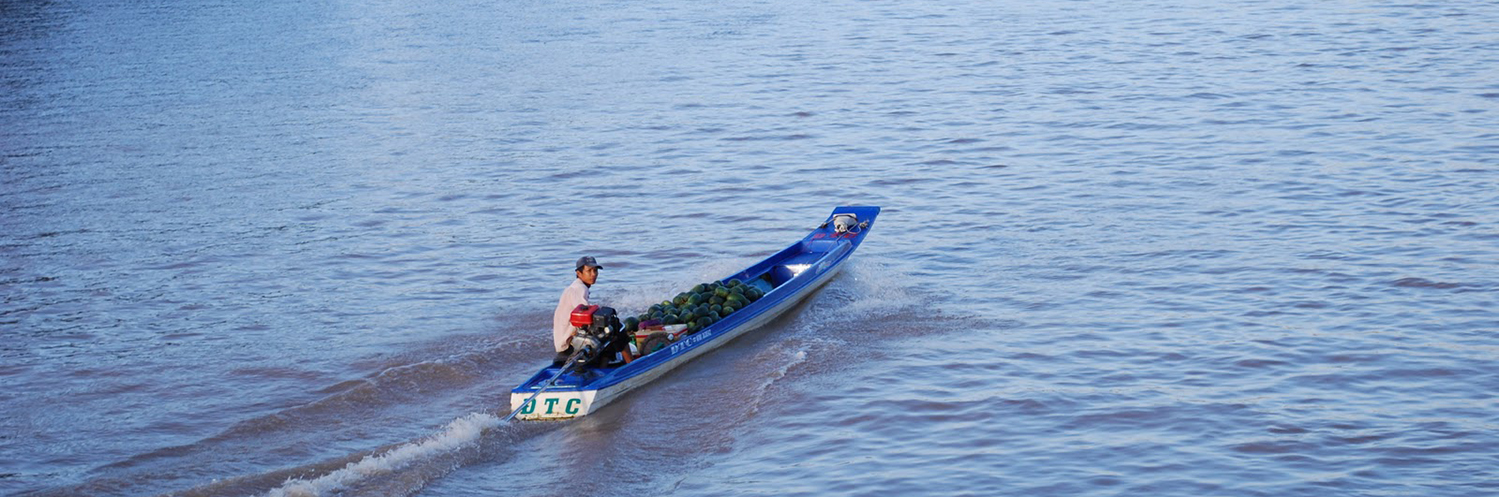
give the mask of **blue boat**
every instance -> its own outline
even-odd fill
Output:
[[[762,289],[765,295],[741,309],[695,333],[684,335],[663,348],[621,366],[589,368],[546,367],[512,390],[511,401],[512,417],[531,420],[575,418],[594,412],[615,399],[662,376],[669,371],[750,331],[760,328],[796,305],[834,277],[864,239],[880,211],[879,206],[836,207],[825,223],[799,241],[756,264],[719,280],[722,284],[736,279]]]

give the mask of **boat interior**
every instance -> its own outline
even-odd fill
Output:
[[[754,266],[725,279],[740,279],[767,293],[793,279],[839,246],[844,241],[827,239],[803,240],[795,244]]]
[[[848,240],[839,238],[819,238],[835,234],[835,230],[825,223],[813,236],[793,244],[760,262],[742,271],[721,279],[724,283],[735,278],[758,289],[766,295],[789,282],[825,257],[843,247],[850,245]],[[559,386],[580,385],[620,367],[619,364],[566,374],[560,378]],[[556,372],[555,366],[542,370],[525,385],[535,385]]]

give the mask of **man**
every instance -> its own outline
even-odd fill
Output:
[[[574,351],[570,343],[573,333],[573,328],[570,322],[571,313],[579,305],[589,305],[589,289],[596,281],[600,267],[593,256],[584,256],[577,260],[575,267],[576,279],[564,290],[554,313],[553,342],[557,354],[553,365],[561,365]]]

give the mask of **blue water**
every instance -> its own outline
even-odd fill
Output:
[[[1499,5],[1481,2],[900,2],[884,1],[369,3],[4,1],[0,15],[0,494],[57,495],[1499,495],[1499,63]],[[879,222],[844,273],[787,317],[697,360],[592,416],[565,423],[503,424],[509,389],[549,360],[549,315],[578,255],[594,254],[605,267],[593,296],[626,312],[752,263],[806,234],[837,204],[882,205]]]

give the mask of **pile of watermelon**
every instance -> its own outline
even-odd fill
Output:
[[[737,279],[731,279],[727,283],[713,282],[699,284],[669,300],[653,305],[645,312],[637,317],[627,318],[624,322],[625,330],[632,333],[644,326],[686,324],[688,333],[695,333],[719,321],[763,297],[763,293],[757,288],[745,284]]]

